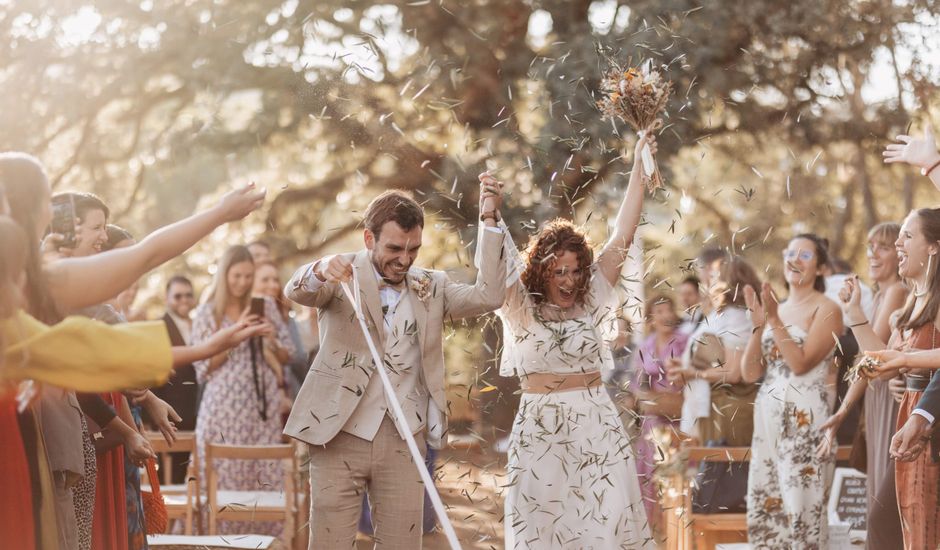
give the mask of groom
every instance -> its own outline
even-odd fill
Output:
[[[398,432],[373,359],[351,306],[339,283],[352,280],[355,265],[364,317],[419,449],[438,448],[445,442],[446,406],[442,337],[444,320],[480,315],[500,307],[504,298],[505,261],[502,256],[503,234],[496,224],[499,217],[499,183],[484,175],[480,220],[487,227],[478,246],[482,248],[482,266],[473,285],[451,282],[445,273],[412,266],[422,244],[424,212],[415,201],[400,191],[388,191],[375,198],[365,211],[364,249],[359,252],[329,256],[301,267],[286,285],[285,294],[297,303],[318,308],[321,346],[297,397],[283,433],[309,444],[311,485],[310,550],[353,548],[364,490],[373,506],[376,548],[409,550],[421,548],[424,487],[406,444]]]

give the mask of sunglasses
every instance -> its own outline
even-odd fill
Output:
[[[787,249],[782,252],[782,256],[785,261],[792,261],[798,258],[799,260],[804,261],[808,261],[812,260],[815,256],[815,252],[808,250],[798,250],[796,251]]]

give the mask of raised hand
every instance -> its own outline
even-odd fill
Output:
[[[480,183],[480,214],[491,213],[500,210],[502,203],[502,191],[503,183],[499,181],[487,171],[482,173],[478,176]]]
[[[257,189],[253,182],[241,188],[233,190],[225,194],[217,207],[223,212],[223,217],[226,222],[230,222],[240,220],[258,208],[263,204],[266,194],[266,189]]]
[[[634,161],[634,167],[639,167],[641,162],[641,153],[645,145],[649,145],[651,153],[654,157],[658,150],[658,145],[654,133],[650,131],[645,131],[643,137],[638,139],[635,145],[633,163]]]
[[[752,286],[748,285],[744,289],[744,293],[746,306],[749,312],[752,323],[755,328],[763,326],[766,321],[766,315],[763,305],[759,299],[755,290]]]
[[[857,275],[845,279],[843,287],[839,292],[840,306],[847,322],[852,325],[864,323],[867,319],[861,306],[861,291],[859,279]]]
[[[928,168],[940,160],[940,154],[937,149],[936,141],[929,123],[925,128],[922,137],[916,138],[906,135],[900,135],[895,138],[898,143],[889,144],[883,154],[885,164],[903,162],[922,168]]]

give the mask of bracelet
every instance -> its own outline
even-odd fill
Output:
[[[928,176],[929,178],[930,173],[939,166],[940,166],[940,160],[937,160],[934,164],[927,168],[922,169],[921,172],[923,176]]]
[[[487,213],[481,213],[480,217],[480,221],[483,222],[488,219],[491,219],[498,223],[501,219],[499,215],[498,211],[494,210],[494,211]]]
[[[848,328],[854,328],[862,326],[868,324],[869,322],[870,321],[866,320],[865,321],[854,324],[850,324]]]

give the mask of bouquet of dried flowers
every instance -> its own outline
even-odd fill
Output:
[[[625,68],[611,60],[611,66],[601,83],[602,98],[596,103],[605,118],[619,118],[631,126],[641,137],[647,132],[654,131],[662,127],[662,120],[658,117],[665,108],[673,88],[672,83],[664,79],[658,71],[647,68],[631,67]],[[651,191],[663,185],[659,170],[648,147],[643,149],[642,158],[645,173],[649,178],[648,185]]]

